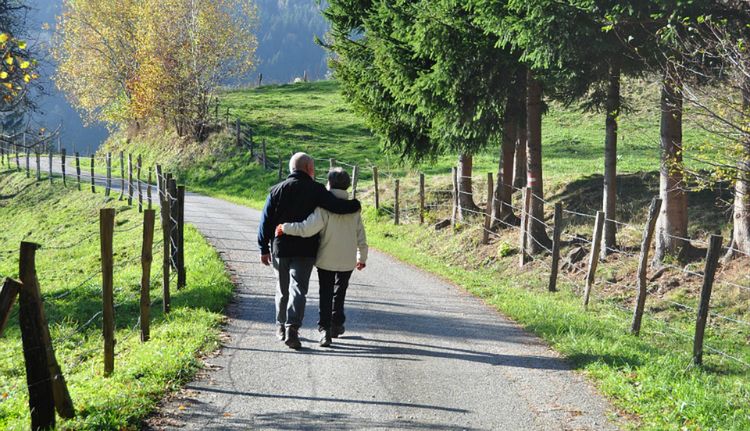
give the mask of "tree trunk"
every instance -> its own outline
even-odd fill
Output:
[[[750,132],[748,132],[748,125],[750,125],[750,76],[745,75],[742,87],[742,115],[740,125],[745,132],[741,136],[742,141],[743,153],[739,159],[738,164],[736,185],[735,190],[733,214],[733,231],[731,247],[743,253],[750,253]],[[727,257],[733,257],[737,252],[730,250]]]
[[[660,130],[661,138],[660,142],[661,152],[660,175],[660,196],[663,201],[657,226],[655,261],[660,262],[669,254],[676,256],[680,261],[684,261],[690,248],[689,242],[682,239],[687,237],[687,196],[684,189],[682,143],[682,119],[683,99],[681,85],[678,75],[673,66],[668,66],[665,72],[661,94],[661,121]]]
[[[615,60],[610,66],[610,72],[606,104],[606,124],[605,153],[603,204],[603,211],[605,215],[605,219],[601,250],[601,256],[605,258],[616,245],[616,231],[617,227],[614,221],[616,216],[617,144],[618,120],[620,109],[620,66]]]
[[[511,198],[513,190],[512,185],[514,178],[514,156],[517,137],[518,121],[518,106],[520,102],[519,96],[508,98],[504,115],[502,140],[496,185],[494,192],[493,209],[493,218],[492,229],[505,226],[501,221],[511,224],[515,224],[520,221],[513,213],[511,206]]]
[[[459,201],[459,208],[462,219],[467,217],[473,214],[469,211],[481,212],[479,208],[473,201],[472,182],[473,156],[462,153],[459,157],[458,175]]]
[[[533,194],[530,205],[529,214],[530,215],[527,241],[529,253],[534,254],[540,253],[551,246],[551,241],[548,236],[543,222],[544,218],[543,191],[542,150],[542,116],[543,112],[542,93],[542,87],[540,82],[534,78],[533,73],[529,70],[527,81],[528,88],[527,93],[527,107],[526,111],[527,117],[527,184]]]
[[[515,147],[514,172],[514,180],[513,185],[517,188],[521,188],[526,186],[527,174],[527,155],[526,151],[527,145],[527,82],[526,69],[520,68],[517,77],[517,88],[520,89],[520,97],[518,105],[519,112],[518,117],[518,123]]]

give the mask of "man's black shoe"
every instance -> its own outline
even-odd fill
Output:
[[[339,326],[334,325],[331,331],[331,335],[333,338],[337,338],[345,333],[345,328],[343,325]]]
[[[301,343],[299,339],[298,333],[298,329],[293,327],[287,327],[286,330],[286,335],[285,344],[292,349],[297,350],[301,348]]]
[[[286,339],[285,326],[283,325],[277,325],[276,336],[279,341],[283,341]]]
[[[327,330],[323,329],[325,330],[320,330],[320,336],[319,345],[322,347],[328,347],[330,346],[332,341],[331,338],[331,334],[330,330]]]

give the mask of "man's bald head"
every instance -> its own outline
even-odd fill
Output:
[[[303,152],[298,152],[292,156],[289,162],[289,169],[292,173],[296,171],[304,172],[313,177],[314,175],[314,162],[312,157],[307,154]]]

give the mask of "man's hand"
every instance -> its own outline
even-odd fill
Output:
[[[270,266],[271,260],[271,255],[269,254],[265,254],[261,255],[261,263],[266,266]]]
[[[356,269],[360,271],[364,269],[366,266],[366,264],[362,262],[357,262],[356,267]]]
[[[279,237],[283,235],[284,233],[283,229],[283,225],[280,224],[276,226],[275,233],[276,237]]]

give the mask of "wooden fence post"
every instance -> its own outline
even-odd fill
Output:
[[[281,182],[283,178],[283,166],[282,157],[280,154],[278,157],[278,181]]]
[[[715,274],[718,264],[718,259],[721,252],[723,238],[719,235],[711,235],[709,246],[707,251],[703,282],[701,293],[700,301],[697,314],[693,353],[693,363],[698,366],[702,365],[703,353],[703,342],[708,315],[709,311],[710,301]]]
[[[30,151],[27,147],[27,149],[25,149],[25,158],[26,174],[26,178],[30,178]],[[37,172],[39,171],[37,168]]]
[[[452,215],[451,219],[452,225],[455,229],[458,219],[458,190],[457,171],[457,167],[452,167],[452,195],[453,193],[452,200],[453,205],[452,210]]]
[[[134,192],[133,187],[133,173],[132,158],[132,154],[129,153],[128,156],[128,205],[131,206],[132,204],[133,196]]]
[[[19,154],[18,147],[19,146],[14,144],[15,150],[15,156],[16,166],[16,170],[19,171],[21,170],[20,165]]]
[[[594,283],[595,278],[595,274],[598,264],[601,245],[601,239],[604,221],[604,212],[598,210],[594,228],[594,234],[591,246],[591,252],[589,258],[589,266],[587,274],[583,305],[587,310],[589,302],[591,289]]]
[[[36,172],[36,179],[37,181],[41,181],[41,168],[40,157],[41,157],[40,153],[37,149],[35,152]],[[30,174],[29,172],[28,153],[28,149],[27,152],[27,156],[26,175],[28,179]]]
[[[400,182],[397,178],[395,181],[395,196],[394,217],[394,224],[399,226],[400,222],[400,216],[399,195],[399,186]]]
[[[49,150],[48,159],[48,169],[49,181],[51,185],[53,182],[53,152]]]
[[[67,187],[66,168],[66,150],[64,147],[61,151],[61,164],[63,183],[64,187]]]
[[[524,187],[522,190],[522,200],[521,223],[519,246],[520,250],[519,263],[520,267],[524,266],[529,262],[530,258],[528,251],[529,217],[532,195],[532,191],[530,187]]]
[[[150,167],[146,170],[148,170],[147,189],[147,205],[149,210],[152,209],[152,167]]]
[[[81,171],[80,160],[80,156],[78,152],[75,152],[75,163],[76,171],[77,183],[78,191],[82,191],[81,182]]]
[[[336,159],[332,158],[330,158],[329,161],[329,170],[331,170],[335,168],[336,166]]]
[[[186,275],[184,257],[184,217],[185,195],[186,190],[184,185],[182,185],[177,187],[177,202],[178,206],[177,217],[177,235],[178,239],[177,246],[177,261],[178,265],[177,280],[177,288],[180,289],[186,287]]]
[[[358,165],[353,166],[352,177],[352,198],[356,200],[358,181],[359,173],[359,169]]]
[[[10,312],[16,300],[22,285],[16,281],[9,278],[6,278],[3,283],[2,287],[0,287],[0,337],[3,335],[5,327],[10,316]]]
[[[105,197],[109,197],[111,192],[112,174],[112,166],[111,153],[107,151],[106,156],[106,178]]]
[[[237,147],[242,147],[241,130],[241,122],[239,118],[237,118],[236,121],[236,143]]]
[[[380,206],[379,192],[378,175],[378,168],[374,165],[372,169],[373,171],[374,188],[375,194],[375,206],[376,210],[379,210]]]
[[[137,158],[136,167],[136,177],[138,185],[138,208],[139,212],[143,213],[143,189],[141,181],[142,157],[139,153]]]
[[[655,227],[662,203],[661,199],[655,196],[652,200],[649,210],[647,222],[643,232],[638,269],[638,294],[630,332],[634,335],[639,335],[647,294],[647,273],[649,253],[654,234]]]
[[[125,172],[124,155],[123,150],[119,152],[120,165],[121,177],[120,175],[121,183],[120,194],[118,200],[123,200],[125,192],[126,192],[125,183]]]
[[[144,218],[143,239],[141,257],[142,275],[140,289],[140,315],[141,341],[144,342],[148,341],[150,337],[150,287],[151,269],[153,258],[153,245],[155,217],[155,211],[149,208],[144,213]]]
[[[167,194],[168,187],[166,177],[162,172],[161,166],[157,165],[157,177],[160,178],[159,183],[159,194],[161,201],[161,222],[163,234],[163,260],[162,264],[163,282],[163,311],[166,315],[170,310],[170,229],[171,202]]]
[[[175,271],[179,273],[178,247],[179,241],[178,220],[179,204],[176,181],[169,173],[167,182],[168,190],[168,198],[170,202],[170,212],[169,216],[170,222],[170,256],[172,267]]]
[[[266,141],[265,137],[262,141],[262,159],[263,157],[262,163],[265,171],[266,170],[268,169],[267,156],[267,152]]]
[[[29,392],[29,401],[32,418],[32,430],[45,427],[35,427],[35,412],[39,406],[42,410],[37,418],[41,423],[51,419],[51,424],[54,428],[54,409],[56,408],[61,417],[68,418],[74,417],[75,413],[65,380],[55,355],[43,306],[40,287],[38,282],[35,265],[35,254],[40,245],[22,241],[19,269],[19,273],[22,284],[19,293],[19,319],[21,326]],[[40,382],[40,378],[48,379],[46,382]],[[32,398],[32,392],[36,392],[36,396]],[[33,387],[37,385],[42,386],[38,389]],[[42,364],[47,368],[41,369]]]
[[[548,291],[553,292],[557,291],[556,286],[559,268],[560,249],[561,244],[560,243],[563,224],[562,213],[563,215],[562,207],[562,203],[556,202],[554,208],[554,221],[553,234],[552,253],[550,279],[548,286]]]
[[[487,199],[485,211],[485,220],[483,232],[482,243],[485,244],[489,244],[489,237],[491,226],[492,219],[493,185],[493,177],[492,173],[487,173]]]
[[[420,224],[424,224],[425,208],[425,178],[423,173],[420,173],[419,180],[419,214]]]
[[[113,208],[105,208],[100,210],[100,238],[101,258],[102,280],[103,302],[103,327],[104,349],[104,376],[107,377],[111,375],[114,370],[115,327],[113,285],[113,242],[115,211]]]
[[[95,186],[95,159],[92,155],[90,161],[91,180],[90,178],[90,180],[92,193],[96,193]]]

